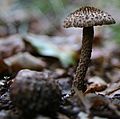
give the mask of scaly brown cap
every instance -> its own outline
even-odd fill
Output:
[[[84,27],[87,27],[101,25],[115,24],[115,20],[107,13],[103,11],[102,11],[99,9],[93,7],[85,6],[87,7],[83,7],[77,10],[69,15],[68,16],[65,20],[64,22],[64,26],[65,28],[74,27],[82,27],[80,28]]]

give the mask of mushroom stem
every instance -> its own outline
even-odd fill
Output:
[[[77,67],[75,77],[73,81],[73,87],[75,87],[79,90],[85,91],[86,89],[85,85],[84,81],[85,83],[84,79],[90,62],[90,60],[92,49],[92,44],[94,36],[94,30],[93,26],[91,27],[84,27],[83,30],[83,35],[82,46],[81,50],[79,63]]]

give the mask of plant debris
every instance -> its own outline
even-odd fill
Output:
[[[73,79],[74,79],[77,64],[81,55],[82,37],[82,29],[76,30],[73,28],[66,30],[63,28],[61,22],[65,15],[74,9],[78,5],[79,8],[83,3],[78,0],[73,1],[55,0],[50,1],[40,0],[32,0],[28,3],[27,0],[1,0],[0,3],[1,7],[0,8],[0,119],[119,119],[120,117],[120,47],[119,18],[119,9],[113,5],[105,5],[105,10],[109,12],[114,17],[116,21],[116,25],[109,27],[100,27],[95,28],[95,36],[93,40],[93,47],[88,69],[85,79],[86,90],[84,93],[84,98],[85,106],[76,94],[73,95],[72,91],[71,91]],[[99,6],[102,8],[100,4],[96,1],[95,7]],[[119,0],[114,1],[118,6]],[[87,5],[92,1],[88,0]],[[84,4],[87,2],[83,0]],[[107,0],[104,4],[108,3]],[[34,8],[30,7],[34,6]],[[117,18],[115,17],[117,14]],[[110,12],[113,11],[114,13]]]
[[[17,75],[14,80],[10,88],[10,96],[13,103],[17,108],[21,110],[23,116],[27,118],[29,118],[35,116],[37,115],[35,114],[42,114],[54,116],[54,115],[59,108],[61,97],[61,92],[58,85],[56,84],[54,79],[49,78],[47,72],[39,72],[27,70],[21,70]],[[28,114],[32,113],[31,114],[31,115]],[[52,109],[51,107],[52,104]]]

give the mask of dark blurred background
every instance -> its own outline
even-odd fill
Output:
[[[48,35],[52,36],[57,35],[61,36],[62,35],[79,34],[78,29],[71,28],[70,30],[63,29],[62,24],[63,19],[71,12],[82,6],[88,5],[96,7],[102,9],[112,15],[113,17],[116,21],[116,25],[107,26],[101,27],[97,27],[96,34],[102,34],[106,39],[110,39],[116,41],[116,42],[120,42],[120,0],[0,0],[0,37],[4,37],[13,34],[18,33],[25,34],[29,32],[31,33]]]

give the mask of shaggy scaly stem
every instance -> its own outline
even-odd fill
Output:
[[[90,61],[91,54],[92,50],[92,44],[94,36],[94,31],[93,27],[84,27],[83,30],[83,37],[82,46],[81,50],[79,63],[77,67],[75,77],[73,81],[73,87],[75,87],[79,90],[85,91],[85,87],[84,80],[86,74]]]
[[[85,107],[86,109],[86,111],[89,115],[89,109],[87,107],[87,103],[85,101],[83,91],[87,90],[86,89],[84,82],[84,79],[90,62],[90,60],[92,49],[92,44],[94,36],[94,31],[93,27],[86,27],[84,28],[83,29],[83,38],[81,51],[80,56],[79,64],[78,64],[74,80],[73,81],[73,89],[74,91],[77,95]]]

